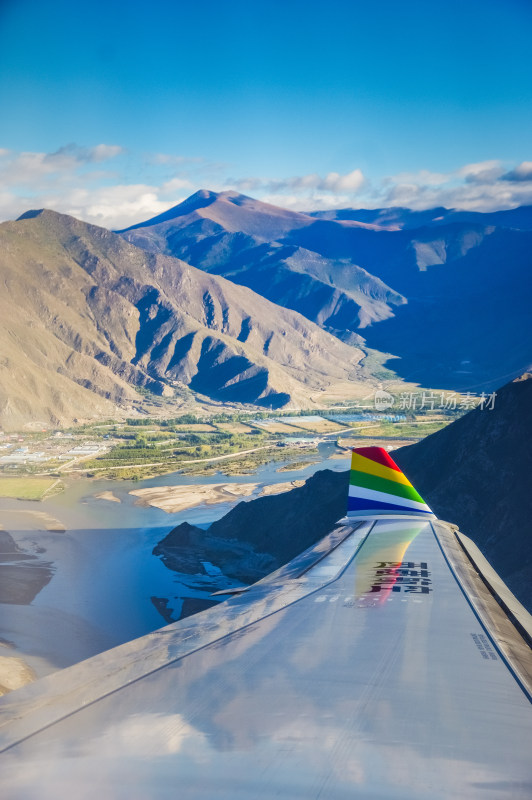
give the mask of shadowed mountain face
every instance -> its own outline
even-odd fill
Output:
[[[532,612],[532,495],[531,488],[532,460],[532,375],[528,374],[498,390],[493,410],[475,409],[446,428],[413,445],[394,451],[393,457],[440,518],[456,523],[464,533],[472,538],[519,600]]]
[[[392,308],[405,302],[403,297],[347,258],[327,258],[316,251],[299,246],[295,232],[313,226],[315,222],[309,215],[285,210],[232,192],[217,193],[201,191],[173,209],[160,216],[122,232],[124,238],[149,251],[175,255],[209,272],[221,275],[246,286],[279,304],[298,311],[311,320],[340,336],[352,337],[356,329],[392,315]],[[282,244],[289,237],[295,238],[294,244]],[[359,227],[358,222],[349,225]]]
[[[177,571],[194,573],[201,570],[201,560],[210,560],[222,569],[223,573],[245,583],[255,582],[292,559],[329,532],[346,509],[348,485],[348,473],[340,473],[324,470],[309,478],[303,486],[282,494],[240,503],[223,517],[211,525],[207,532],[185,522],[174,529],[156,546],[153,553],[160,556],[167,567]]]
[[[438,517],[458,525],[461,531],[473,539],[517,598],[532,612],[532,494],[529,487],[532,467],[532,376],[527,375],[499,389],[493,410],[475,409],[442,430],[413,445],[393,451],[393,457]],[[240,503],[221,519],[211,525],[202,546],[208,547],[201,557],[215,562],[220,553],[225,573],[243,581],[249,580],[251,573],[246,571],[251,563],[262,567],[253,574],[254,580],[286,562],[325,535],[347,511],[348,472],[337,473],[326,470],[313,475],[302,487],[283,494]],[[173,530],[155,549],[169,568],[183,569],[184,557],[191,542],[199,542],[206,533],[185,523]],[[241,548],[246,544],[252,548],[255,559],[241,560]]]
[[[4,288],[0,300],[0,421],[10,429],[30,420],[60,422],[115,413],[117,405],[128,411],[138,395],[133,387],[145,387],[158,394],[169,394],[186,385],[196,392],[218,400],[244,402],[275,409],[291,401],[308,405],[311,395],[337,383],[356,386],[367,378],[359,366],[365,353],[338,340],[299,314],[280,308],[246,288],[188,266],[180,260],[141,250],[108,231],[52,211],[26,213],[19,221],[0,224],[0,277]]]
[[[532,324],[526,301],[532,266],[532,207],[486,214],[435,209],[416,213],[407,209],[349,210],[306,214],[287,211],[232,192],[217,193],[202,191],[160,216],[121,232],[124,238],[149,251],[175,255],[208,272],[224,276],[300,313],[346,341],[362,343],[362,335],[369,347],[401,357],[392,364],[401,377],[439,388],[493,389],[503,377],[521,373],[532,362]]]

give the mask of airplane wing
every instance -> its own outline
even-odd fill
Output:
[[[347,516],[319,543],[276,572],[215,607],[47,677],[0,699],[0,785],[3,797],[16,800],[59,798],[249,800],[272,798],[325,799],[530,798],[532,794],[531,620],[466,536],[437,519],[387,453],[379,448],[354,450]]]

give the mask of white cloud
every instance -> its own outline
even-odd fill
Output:
[[[115,157],[123,153],[124,149],[118,145],[99,144],[90,148],[79,146],[73,142],[60,148],[52,154],[39,154],[44,156],[46,162],[62,164],[81,163],[101,162]]]
[[[365,183],[364,175],[360,169],[355,169],[347,174],[341,174],[337,172],[330,172],[324,178],[315,173],[290,178],[281,180],[266,182],[266,186],[276,191],[290,190],[303,191],[315,190],[319,192],[327,191],[339,193],[337,192],[357,193]]]
[[[321,210],[328,210],[347,207],[349,205],[353,205],[352,198],[348,195],[343,195],[321,192],[314,192],[310,195],[275,193],[268,193],[259,197],[262,201],[288,209],[307,212]]]
[[[12,219],[17,217],[25,211],[33,207],[28,198],[20,197],[9,191],[0,189],[0,220]]]
[[[324,175],[315,172],[276,179],[253,176],[224,178],[228,173],[227,165],[163,153],[138,156],[136,175],[144,178],[131,184],[123,169],[131,170],[131,154],[126,164],[117,158],[126,151],[119,145],[101,143],[90,147],[68,144],[51,153],[35,152],[15,152],[0,148],[0,219],[13,218],[29,209],[47,207],[108,228],[123,228],[162,213],[199,189],[206,188],[216,191],[237,190],[282,207],[306,211],[353,207],[373,208],[399,205],[421,210],[437,206],[470,210],[487,211],[532,203],[532,161],[525,161],[513,167],[496,160],[469,163],[448,172],[421,169],[415,172],[402,172],[384,178],[378,183],[368,181],[359,167],[344,173],[334,171]]]
[[[99,144],[92,147],[82,147],[71,143],[51,153],[0,151],[0,155],[7,154],[0,165],[0,219],[17,217],[26,210],[44,207],[81,218],[86,221],[112,228],[124,227],[164,211],[172,204],[160,197],[171,191],[175,202],[175,192],[184,188],[187,182],[176,178],[168,182],[165,188],[147,184],[127,184],[121,181],[119,173],[102,170],[90,170],[90,165],[108,162],[123,153],[124,149],[120,145]]]
[[[488,183],[499,178],[504,172],[500,161],[494,160],[475,163],[467,164],[456,171],[455,175],[459,178],[463,178],[466,182],[473,183]]]
[[[121,146],[113,145],[100,144],[88,150],[90,160],[99,162],[114,158],[124,152],[124,150]]]
[[[169,194],[185,189],[191,189],[192,187],[190,180],[183,178],[177,177],[173,178],[161,185],[161,191],[165,194]]]
[[[420,170],[411,174],[407,172],[398,174],[386,179],[389,183],[409,185],[421,185],[432,186],[439,185],[449,179],[449,175],[445,173],[439,173],[426,170]]]
[[[259,184],[261,199],[296,210],[322,210],[361,206],[373,208],[395,206],[402,206],[420,210],[440,206],[467,210],[490,211],[532,203],[532,162],[523,162],[508,173],[500,160],[487,160],[463,165],[449,172],[439,172],[423,169],[416,172],[405,172],[384,178],[379,185],[370,184],[358,169],[343,176],[331,173],[323,179],[314,174],[279,181],[263,182]]]
[[[532,161],[523,161],[512,170],[501,176],[501,179],[507,181],[514,181],[518,182],[527,181],[532,181]]]
[[[11,186],[30,185],[37,190],[42,186],[43,181],[52,176],[57,180],[65,181],[74,179],[88,164],[101,163],[112,159],[124,152],[122,147],[115,145],[100,144],[90,148],[80,147],[74,144],[69,144],[52,153],[36,152],[25,152],[13,153],[7,150],[0,151],[4,159],[0,169],[0,185]]]
[[[229,177],[218,187],[211,183],[208,188],[226,190],[234,190],[255,196],[260,200],[288,209],[301,211],[324,210],[356,205],[361,190],[369,185],[361,170],[357,168],[347,173],[331,172],[324,176],[314,173],[278,179],[270,179],[253,176],[235,179]]]
[[[505,166],[500,160],[487,160],[485,161],[466,164],[446,173],[440,173],[422,169],[413,173],[400,173],[384,179],[378,187],[368,195],[366,204],[370,207],[405,206],[418,211],[438,206],[467,210],[490,211],[532,203],[532,162],[525,162],[509,172],[505,172]]]
[[[334,192],[347,192],[354,193],[359,191],[365,183],[364,175],[360,169],[356,169],[344,175],[334,172],[328,174],[319,188],[323,188],[328,189]]]
[[[469,210],[489,211],[501,208],[509,208],[532,201],[532,194],[526,182],[529,169],[532,177],[532,163],[524,161],[524,166],[514,171],[519,177],[506,177],[502,162],[495,160],[465,164],[449,172],[439,172],[423,169],[416,172],[405,172],[384,178],[378,186],[369,183],[359,168],[344,174],[331,172],[323,178],[316,173],[275,180],[269,180],[252,177],[229,182],[225,187],[254,192],[265,201],[295,210],[324,210],[349,207],[385,207],[395,205],[408,207],[418,210],[439,206]]]
[[[506,208],[513,208],[520,205],[532,203],[532,185],[503,182],[499,178],[488,181],[466,181],[456,184],[449,183],[438,186],[426,186],[410,183],[393,185],[384,192],[371,197],[371,207],[405,206],[418,211],[438,206],[466,210],[486,212]]]
[[[167,165],[197,164],[203,163],[204,159],[197,157],[190,157],[179,155],[175,155],[164,153],[155,153],[148,157],[149,162],[154,164]]]
[[[167,210],[173,204],[159,198],[157,187],[141,184],[131,184],[91,189],[82,189],[74,190],[62,198],[52,197],[44,198],[43,206],[65,213],[95,224],[114,229],[120,229],[140,221],[146,220]],[[186,197],[186,193],[174,202],[180,202]]]
[[[323,179],[317,174],[313,173],[302,176],[296,176],[283,180],[271,181],[269,185],[278,191],[281,190],[305,190],[318,189],[323,183]]]
[[[501,176],[504,171],[499,160],[492,160],[467,164],[453,171],[446,173],[422,169],[416,172],[405,172],[390,177],[387,182],[398,185],[439,186],[450,183],[464,180],[468,182],[488,182]]]
[[[244,193],[249,192],[262,191],[265,182],[261,179],[256,177],[248,177],[239,179],[227,178],[224,184],[223,189],[232,188]]]

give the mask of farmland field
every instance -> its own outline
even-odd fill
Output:
[[[320,417],[310,420],[295,417],[288,423],[301,430],[318,433],[326,433],[344,430],[345,426],[324,418]]]
[[[217,428],[212,425],[208,423],[193,423],[191,424],[176,424],[171,427],[177,432],[183,431],[184,432],[216,432]]]
[[[220,430],[226,432],[234,434],[245,434],[252,433],[254,429],[249,426],[239,422],[227,422],[225,423],[216,423],[216,427]]]
[[[275,434],[273,433],[294,434],[294,426],[292,425],[283,423],[276,420],[259,420],[253,422],[253,425],[268,433]]]
[[[44,494],[54,486],[58,482],[56,478],[45,477],[41,478],[25,477],[2,477],[0,480],[0,497],[6,497],[27,500],[41,500]]]

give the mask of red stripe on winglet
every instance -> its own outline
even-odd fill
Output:
[[[380,447],[363,447],[359,448],[353,448],[353,452],[363,456],[375,462],[400,472],[403,472],[396,464],[386,450]]]

